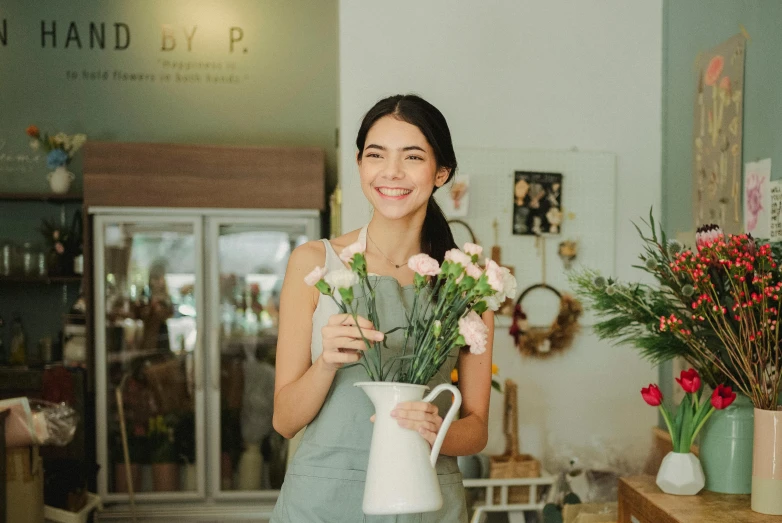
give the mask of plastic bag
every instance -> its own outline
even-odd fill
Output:
[[[42,400],[30,400],[25,397],[21,397],[0,401],[0,410],[10,410],[10,414],[6,421],[5,433],[7,447],[21,447],[33,445],[50,445],[63,446],[68,444],[73,439],[78,421],[78,417],[74,409],[63,403],[54,403]]]

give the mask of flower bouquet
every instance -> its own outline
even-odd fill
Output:
[[[749,397],[757,409],[775,410],[779,400],[782,358],[777,327],[782,301],[782,276],[767,244],[758,246],[751,235],[730,235],[726,238],[718,227],[712,225],[701,228],[697,242],[697,252],[687,250],[679,254],[671,264],[671,270],[682,283],[693,289],[688,301],[691,312],[686,316],[674,313],[659,318],[660,332],[671,332],[703,359],[709,362],[731,380],[741,392]],[[693,334],[692,324],[706,325],[720,339],[720,351]]]
[[[782,452],[782,435],[776,427],[782,425],[782,411],[779,406],[782,381],[782,353],[778,328],[782,306],[782,274],[774,258],[770,244],[758,245],[750,234],[724,235],[716,225],[710,225],[699,229],[696,251],[683,251],[671,265],[671,270],[679,280],[693,288],[688,315],[674,314],[660,318],[660,332],[671,332],[702,358],[715,366],[745,395],[749,397],[755,407],[752,486],[752,509],[765,514],[782,515],[782,471],[771,465]],[[696,335],[691,325],[706,325],[720,340],[719,350]]]
[[[49,183],[53,191],[57,193],[66,193],[75,176],[66,169],[76,153],[86,142],[86,134],[69,135],[62,132],[52,135],[42,133],[36,125],[31,125],[26,128],[26,133],[30,139],[30,147],[35,150],[42,148],[47,152],[47,167],[54,170],[48,176]]]
[[[656,365],[680,357],[698,371],[704,381],[712,388],[729,380],[716,364],[669,330],[660,330],[660,318],[672,314],[681,319],[685,328],[716,352],[724,351],[719,337],[708,324],[694,322],[691,317],[691,299],[695,291],[694,287],[681,279],[672,269],[672,265],[685,248],[680,242],[668,239],[661,227],[659,229],[650,211],[649,221],[644,223],[650,230],[649,234],[635,226],[644,244],[644,250],[639,256],[641,263],[633,267],[643,271],[656,280],[656,285],[639,282],[621,282],[590,269],[585,269],[571,273],[569,277],[578,295],[600,318],[593,327],[599,338],[613,340],[618,344],[625,344],[637,347],[644,358]]]
[[[487,259],[483,268],[477,265],[483,248],[468,242],[463,250],[451,249],[446,253],[442,265],[424,253],[409,258],[408,267],[415,272],[412,309],[406,313],[407,324],[389,329],[386,334],[401,330],[403,335],[401,354],[388,351],[387,336],[380,342],[370,341],[361,333],[366,349],[357,364],[363,367],[370,381],[355,383],[367,394],[374,405],[376,414],[366,480],[363,509],[366,514],[393,514],[438,511],[443,502],[434,466],[445,435],[461,404],[460,390],[447,382],[437,386],[424,398],[425,387],[451,356],[453,348],[468,345],[473,354],[485,353],[489,330],[479,315],[490,309],[496,310],[507,296],[514,296],[516,283],[510,271]],[[365,314],[376,330],[382,331],[375,298],[376,284],[369,279],[364,254],[366,245],[356,241],[343,250],[339,257],[351,268],[327,272],[325,267],[316,267],[304,280],[333,300],[342,312],[351,315],[357,326],[359,306],[353,288],[363,292]],[[420,434],[399,426],[390,413],[400,402],[429,401],[444,391],[450,391],[455,397],[431,448]]]
[[[709,399],[702,400],[702,381],[696,370],[690,369],[681,372],[680,378],[675,378],[686,394],[684,399],[680,404],[673,415],[663,403],[663,396],[658,386],[653,384],[641,389],[641,395],[647,404],[658,407],[667,426],[672,441],[673,451],[665,456],[657,475],[657,485],[665,492],[670,494],[691,495],[697,494],[704,486],[705,480],[700,461],[690,451],[696,437],[715,410],[721,410],[729,406],[736,398],[736,394],[731,387],[720,384],[714,390]]]
[[[356,365],[363,366],[371,381],[388,381],[424,385],[430,381],[445,362],[454,346],[469,346],[472,353],[481,355],[486,349],[488,329],[479,315],[488,310],[497,310],[507,297],[516,295],[516,281],[509,270],[486,258],[483,269],[477,264],[483,248],[468,242],[462,250],[452,249],[447,252],[442,265],[424,253],[409,258],[408,267],[414,271],[415,298],[408,319],[408,325],[391,329],[387,334],[400,329],[404,331],[404,354],[384,360],[382,348],[386,341],[378,342],[362,337],[367,349],[363,358]],[[325,267],[317,267],[305,278],[305,282],[316,287],[321,293],[332,298],[342,312],[350,314],[356,320],[359,312],[352,287],[357,286],[365,293],[367,316],[377,330],[382,330],[375,301],[375,289],[368,277],[364,254],[365,246],[357,242],[345,248],[339,257],[351,267],[327,272]]]
[[[86,141],[86,134],[80,134],[68,135],[62,132],[52,135],[45,133],[42,134],[38,127],[34,125],[29,125],[26,130],[26,134],[30,137],[30,148],[37,150],[42,147],[48,153],[47,158],[47,166],[51,169],[69,164],[76,152],[83,146]]]
[[[781,281],[777,265],[782,256],[779,243],[762,244],[748,235],[725,236],[717,226],[707,225],[697,229],[694,248],[689,249],[676,240],[668,239],[650,213],[646,231],[636,227],[645,245],[637,268],[651,276],[657,284],[615,281],[589,269],[571,275],[571,280],[581,296],[600,318],[593,328],[601,339],[610,339],[639,348],[642,355],[656,365],[675,358],[683,358],[712,390],[725,383],[744,396],[737,400],[729,413],[716,415],[703,429],[700,444],[700,458],[707,473],[707,490],[726,493],[750,493],[752,480],[753,437],[751,400],[754,406],[772,410],[755,411],[754,415],[773,415],[780,388],[780,352],[776,330],[779,313],[777,289]]]

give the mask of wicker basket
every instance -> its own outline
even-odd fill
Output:
[[[490,457],[490,469],[489,478],[494,479],[523,478],[533,478],[540,477],[541,469],[541,463],[531,455],[519,453],[518,428],[517,384],[509,379],[505,381],[504,429],[506,436],[506,450],[504,454]],[[522,504],[536,502],[530,499],[530,488],[526,486],[508,487],[508,504]],[[498,505],[501,501],[501,489],[495,489],[493,502]]]

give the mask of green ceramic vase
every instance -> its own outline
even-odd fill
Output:
[[[738,395],[734,403],[724,410],[715,411],[701,431],[699,456],[706,478],[705,489],[713,492],[731,494],[749,494],[752,490],[753,442],[754,426],[754,407],[747,396]]]

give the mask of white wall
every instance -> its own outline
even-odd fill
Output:
[[[617,277],[639,277],[630,266],[636,261],[640,243],[630,222],[660,206],[662,25],[661,1],[591,0],[582,2],[522,0],[471,2],[464,0],[341,0],[339,9],[340,69],[340,175],[343,192],[343,232],[359,227],[368,220],[368,206],[359,188],[353,143],[362,115],[377,99],[393,93],[416,92],[435,104],[447,117],[456,146],[538,149],[578,149],[616,152],[618,159]],[[656,423],[656,411],[642,403],[638,390],[658,378],[655,371],[627,348],[614,348],[598,341],[587,331],[567,355],[554,361],[533,362],[519,358],[505,328],[498,328],[494,358],[506,376],[519,382],[522,449],[543,457],[549,439],[579,447],[599,438],[609,439],[617,448],[632,448],[631,456],[641,459],[647,452],[651,427]],[[494,392],[492,399],[491,437],[487,452],[502,453],[504,443],[500,428],[502,398]],[[490,230],[477,235],[491,239]]]

